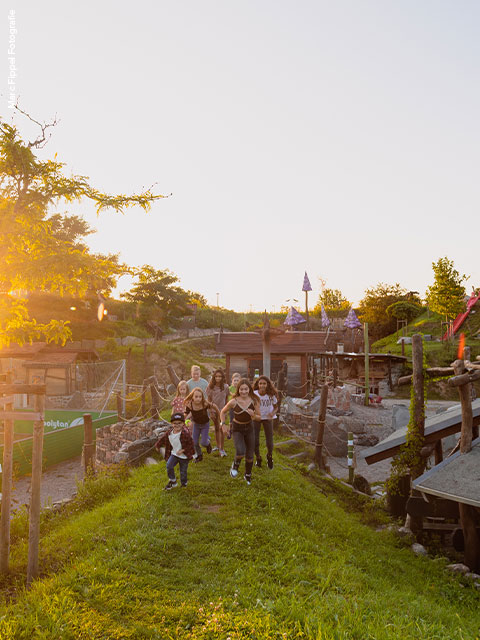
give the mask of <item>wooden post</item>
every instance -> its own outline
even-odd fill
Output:
[[[152,407],[151,414],[154,419],[159,419],[160,415],[160,397],[157,389],[157,385],[156,378],[152,377],[150,381],[150,390],[152,402]]]
[[[413,407],[414,427],[416,434],[422,438],[424,437],[424,427],[425,423],[424,408],[424,383],[423,360],[423,339],[421,334],[415,334],[412,338],[412,365],[413,371],[412,375],[413,395]],[[422,474],[425,466],[425,461],[423,458],[420,463],[410,471],[413,480]]]
[[[94,449],[95,445],[93,442],[93,426],[91,414],[84,414],[83,418],[84,422],[84,463],[85,475],[89,475],[87,474],[94,471]]]
[[[323,444],[325,424],[327,404],[328,400],[328,385],[324,383],[321,390],[320,405],[318,419],[317,433],[315,455],[315,462],[320,469],[325,469],[325,466],[323,456]]]
[[[29,585],[38,574],[40,532],[41,490],[42,464],[42,459],[44,432],[44,421],[43,417],[45,402],[45,397],[40,395],[35,395],[35,411],[41,414],[42,419],[34,422],[33,427],[32,473],[31,486],[31,494],[29,516],[29,532],[28,553],[27,576],[27,585]]]
[[[141,413],[142,419],[145,417],[146,413],[146,388],[145,379],[142,386],[141,401]]]
[[[480,570],[480,538],[477,532],[476,525],[476,509],[470,505],[459,503],[460,520],[463,532],[464,540],[464,562],[472,571],[476,572]]]
[[[434,456],[435,454],[435,465],[436,465],[443,461],[443,457],[442,440],[440,439],[435,442]]]
[[[121,396],[120,392],[117,392],[116,395],[116,403],[117,413],[119,417],[125,417],[123,414],[123,405]]]
[[[347,459],[349,475],[348,483],[353,484],[354,478],[354,465],[353,467],[354,459],[354,449],[353,432],[348,432],[347,453]]]
[[[333,361],[333,388],[335,389],[337,385],[338,375],[338,365],[336,356],[334,356]]]
[[[306,329],[307,331],[310,330],[309,310],[308,309],[308,291],[305,291],[305,303],[306,323]]]
[[[369,380],[369,344],[368,327],[368,323],[364,323],[364,335],[365,367],[365,400],[364,402],[365,406],[369,406],[370,385]]]
[[[468,382],[458,387],[459,394],[462,412],[462,421],[460,441],[460,453],[468,453],[471,449],[473,430],[473,417],[471,401],[471,383]],[[465,365],[463,360],[456,360],[453,364],[454,372],[456,376],[463,375],[466,371]]]
[[[1,573],[7,573],[9,568],[10,526],[11,495],[12,489],[13,461],[13,436],[14,422],[10,419],[4,419],[4,445],[2,469],[2,493],[1,508],[0,531],[0,569]],[[12,375],[10,371],[6,377],[6,383],[11,386],[12,380]],[[12,411],[14,407],[12,403],[5,404],[5,411]]]
[[[262,340],[263,362],[263,375],[264,375],[270,378],[271,376],[271,339],[270,332],[268,326],[268,317],[264,323],[265,327],[262,331]]]

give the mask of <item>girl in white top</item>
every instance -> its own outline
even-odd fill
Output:
[[[256,466],[261,468],[262,458],[260,454],[260,433],[262,425],[264,429],[267,449],[267,465],[269,469],[273,469],[273,421],[276,417],[276,411],[278,404],[278,393],[270,379],[266,376],[262,375],[254,382],[254,393],[259,397],[261,421],[254,421],[255,439],[255,448]]]

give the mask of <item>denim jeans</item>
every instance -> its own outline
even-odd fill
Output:
[[[181,484],[187,484],[187,474],[189,459],[180,458],[173,454],[171,454],[167,461],[167,474],[169,479],[175,481],[176,477],[174,468],[178,462],[180,469],[180,478]]]
[[[198,424],[194,422],[193,425],[193,435],[192,435],[195,447],[195,450],[198,456],[202,456],[202,451],[200,446],[199,441],[204,448],[210,443],[209,430],[209,422],[204,424]]]
[[[260,450],[260,433],[262,424],[264,428],[267,450],[267,456],[271,457],[273,453],[273,424],[272,420],[262,420],[258,422],[254,422],[255,436],[255,455],[257,459],[261,459]]]
[[[253,424],[251,422],[244,426],[238,428],[235,422],[233,425],[233,437],[235,448],[235,454],[236,458],[241,458],[245,456],[247,460],[253,460],[255,439]]]

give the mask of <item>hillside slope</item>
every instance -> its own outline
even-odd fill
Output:
[[[116,496],[91,510],[67,518],[61,514],[46,525],[48,531],[43,540],[41,565],[46,575],[14,603],[0,607],[0,638],[5,639],[154,639],[279,639],[308,638],[323,639],[456,639],[479,638],[478,592],[443,571],[443,561],[415,557],[409,549],[401,548],[391,532],[377,532],[360,521],[374,515],[370,508],[351,502],[347,509],[342,489],[318,476],[307,477],[277,455],[275,470],[255,469],[252,487],[227,475],[233,449],[229,440],[227,459],[208,456],[202,464],[189,466],[189,487],[164,493],[165,464],[137,469]],[[25,541],[20,538],[13,550],[13,572],[24,571],[26,560]],[[103,486],[100,480],[97,499]]]

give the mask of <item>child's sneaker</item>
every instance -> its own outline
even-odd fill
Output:
[[[225,450],[221,449],[220,450],[220,457],[222,457],[222,458],[227,456],[227,454]]]
[[[213,447],[211,451],[214,452],[218,451],[220,449],[216,446],[214,447]]]
[[[169,481],[165,487],[164,490],[170,490],[178,486],[178,484],[176,480],[169,480]]]
[[[210,443],[206,446],[206,450],[207,454],[210,454],[212,451],[212,447]]]
[[[232,478],[236,478],[238,475],[238,469],[235,468],[234,463],[232,463],[232,465],[230,469],[230,475]]]
[[[256,467],[261,468],[262,462],[262,458],[257,458],[255,464]]]
[[[251,485],[252,477],[251,479],[251,474],[244,474],[244,478],[247,484],[247,485]]]
[[[195,463],[199,463],[199,462],[203,461],[203,455],[197,455],[197,457],[193,459]]]
[[[273,460],[272,456],[267,456],[267,463],[268,469],[273,469],[274,463],[273,465]]]
[[[181,483],[181,487],[187,487],[187,482],[183,482],[185,483]]]

